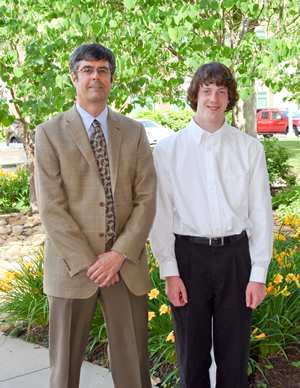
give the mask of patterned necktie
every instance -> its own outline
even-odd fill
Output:
[[[105,238],[105,243],[115,236],[115,211],[114,202],[112,194],[110,173],[108,156],[105,138],[99,122],[95,119],[92,125],[94,128],[91,138],[91,144],[98,166],[104,189],[105,190],[106,204],[105,225],[106,223]]]

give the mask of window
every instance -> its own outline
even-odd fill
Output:
[[[258,92],[256,96],[256,104],[257,108],[266,108],[268,107],[267,100],[267,92]]]
[[[271,120],[281,120],[282,118],[282,116],[277,112],[272,112],[271,115]]]
[[[269,118],[269,112],[262,112],[261,115],[261,119],[266,120]]]

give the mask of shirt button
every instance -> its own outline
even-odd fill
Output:
[[[104,233],[99,233],[99,236],[102,237],[104,236]]]
[[[219,231],[219,228],[216,228],[216,231]]]
[[[103,207],[105,204],[104,202],[100,202],[99,205]]]

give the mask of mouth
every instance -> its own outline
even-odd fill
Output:
[[[103,88],[103,86],[99,84],[94,84],[87,86],[91,89],[97,89],[98,90]]]
[[[219,106],[207,106],[207,108],[213,111],[217,111],[219,108]]]

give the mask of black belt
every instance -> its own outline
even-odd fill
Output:
[[[185,235],[181,235],[175,234],[176,238],[180,240],[184,240],[193,243],[197,245],[220,246],[222,246],[226,244],[240,240],[246,237],[247,235],[246,231],[243,231],[241,234],[222,237],[209,238],[203,237],[198,237]]]

